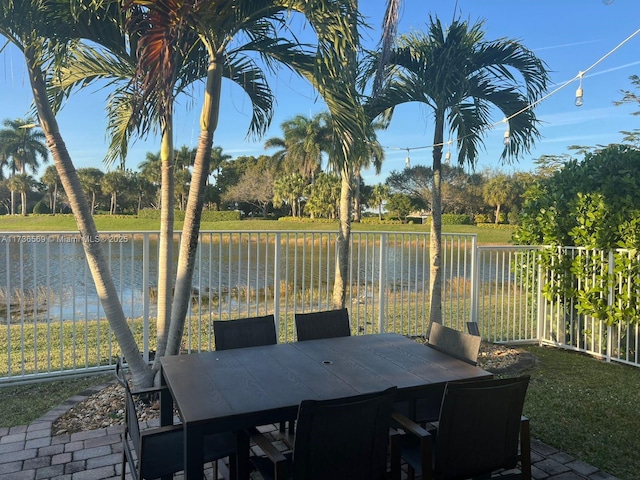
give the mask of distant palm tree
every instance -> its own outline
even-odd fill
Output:
[[[401,36],[392,50],[385,71],[385,83],[370,105],[372,115],[386,113],[389,120],[395,106],[409,102],[422,102],[432,109],[434,117],[432,211],[430,248],[431,258],[430,284],[431,302],[430,321],[442,322],[441,222],[442,176],[442,154],[445,128],[457,139],[459,165],[474,165],[485,133],[492,123],[490,116],[491,108],[498,108],[509,120],[510,140],[504,147],[501,158],[508,161],[529,150],[538,134],[536,117],[529,105],[543,94],[549,78],[544,65],[532,52],[516,41],[507,39],[492,41],[484,40],[483,22],[472,25],[465,21],[455,20],[445,29],[438,18],[431,18],[426,33],[417,32]],[[373,56],[369,64],[368,76],[373,77],[379,64],[379,56]]]
[[[18,173],[9,179],[9,186],[12,192],[16,192],[20,193],[21,197],[21,215],[26,216],[27,214],[27,194],[32,191],[35,185],[35,182],[31,176],[25,173]]]
[[[332,146],[332,138],[329,123],[329,115],[324,111],[310,118],[298,114],[282,123],[281,127],[285,138],[274,137],[267,139],[265,143],[265,148],[281,148],[274,156],[282,166],[284,171],[289,174],[299,173],[311,183],[321,170],[323,152],[328,153]]]
[[[49,207],[53,215],[55,215],[57,205],[58,189],[60,185],[60,179],[56,169],[55,165],[49,165],[45,170],[41,178],[41,182],[49,188],[50,195]]]
[[[5,128],[0,131],[0,151],[5,163],[11,171],[11,178],[17,174],[26,174],[28,168],[35,174],[40,166],[39,158],[45,163],[48,161],[48,150],[45,143],[45,136],[41,130],[35,128],[35,121],[32,117],[25,119],[18,119],[12,120],[8,119],[3,122]],[[11,192],[11,214],[15,214],[14,201],[14,191],[12,187]],[[23,215],[26,215],[25,204],[22,204]]]

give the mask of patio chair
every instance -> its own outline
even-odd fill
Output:
[[[213,322],[213,326],[216,350],[225,350],[267,345],[273,345],[277,343],[277,338],[274,315],[270,314],[265,316],[251,317],[225,321],[217,320]],[[280,423],[280,431],[284,433],[286,429],[286,422]],[[294,427],[293,419],[289,425],[289,432],[293,433]]]
[[[530,376],[468,382],[455,382],[447,384],[437,425],[429,425],[424,429],[398,413],[394,413],[394,423],[400,426],[405,433],[391,447],[400,449],[392,455],[392,471],[400,470],[400,458],[407,462],[410,480],[417,473],[427,480],[447,480],[473,478],[490,478],[492,473],[504,469],[499,479],[518,478],[527,480],[531,478],[530,436],[528,419],[521,416]],[[520,472],[515,471],[519,460]]]
[[[213,327],[215,339],[215,346],[216,350],[224,350],[276,344],[277,339],[274,314],[263,316],[251,317],[233,320],[217,320],[213,322]]]
[[[326,338],[331,338],[347,336],[351,335],[349,316],[347,308],[337,309],[306,313],[295,313],[295,322],[298,341],[302,341]]]
[[[481,336],[478,322],[472,321],[468,321],[470,322],[466,322],[467,330],[469,334],[477,336]]]
[[[125,389],[125,429],[122,435],[123,440],[122,467],[121,480],[125,479],[127,462],[129,465],[131,474],[135,480],[165,478],[184,469],[184,447],[183,428],[180,424],[147,429],[141,431],[136,411],[135,396],[159,392],[162,388],[151,388],[132,391],[125,377],[120,359],[117,359],[115,373],[118,382]],[[229,456],[230,467],[229,478],[235,478],[236,452],[236,436],[230,433],[206,435],[203,455],[204,463],[214,463],[214,479],[218,474],[218,460]]]
[[[253,457],[252,461],[265,480],[273,479],[316,480],[382,480],[387,478],[387,450],[389,443],[390,423],[392,408],[396,392],[396,386],[380,392],[344,398],[320,401],[308,400],[301,402],[299,407],[293,451],[283,455],[263,434],[255,433],[251,437],[259,448],[265,453],[266,457]]]
[[[427,346],[476,366],[482,337],[465,333],[442,325],[443,324],[432,322]],[[396,405],[396,409],[413,420],[419,423],[432,422],[437,420],[439,413],[445,386],[444,385],[432,389],[423,397],[413,402],[401,402]]]

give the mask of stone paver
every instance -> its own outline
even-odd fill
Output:
[[[51,424],[76,403],[81,401],[96,390],[94,389],[85,394],[76,396],[29,425],[6,428],[0,428],[0,479],[15,480],[112,480],[120,479],[122,453],[121,434],[123,426],[111,427],[68,435],[51,436]],[[619,480],[614,477],[555,448],[533,439],[531,447],[532,451],[532,479],[537,480]],[[259,480],[260,476],[252,473],[252,480]],[[275,425],[272,430],[275,434],[278,430]],[[206,477],[211,479],[211,471]],[[181,479],[181,474],[175,477]]]

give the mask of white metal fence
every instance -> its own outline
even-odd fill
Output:
[[[119,350],[98,301],[78,235],[66,232],[10,233],[0,234],[0,384],[110,368]],[[280,341],[294,341],[293,313],[330,308],[336,260],[335,232],[232,232],[210,231],[201,233],[191,302],[183,342],[185,352],[215,349],[212,326],[213,320],[273,313],[277,319]],[[467,321],[478,321],[483,338],[496,342],[542,342],[583,350],[637,365],[638,330],[635,326],[635,343],[617,327],[617,333],[586,318],[568,315],[571,310],[563,299],[545,300],[541,292],[546,281],[540,263],[539,247],[478,246],[475,236],[444,234],[443,239],[443,322],[461,330]],[[390,331],[412,336],[425,335],[429,316],[429,237],[427,233],[352,232],[347,300],[354,335]],[[155,342],[156,279],[158,251],[157,232],[107,232],[100,234],[126,316],[147,360],[153,351]],[[575,342],[576,336],[559,338],[558,331],[583,332],[588,322],[592,342]]]

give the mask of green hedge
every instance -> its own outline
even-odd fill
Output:
[[[242,220],[241,212],[237,210],[229,211],[203,210],[201,220],[204,222],[229,221]],[[153,219],[160,219],[160,210],[154,209],[141,209],[138,214],[138,218]],[[185,216],[185,212],[177,209],[174,213],[174,219],[177,221],[184,221]]]
[[[442,214],[442,225],[473,225],[474,221],[470,215],[464,214]]]

